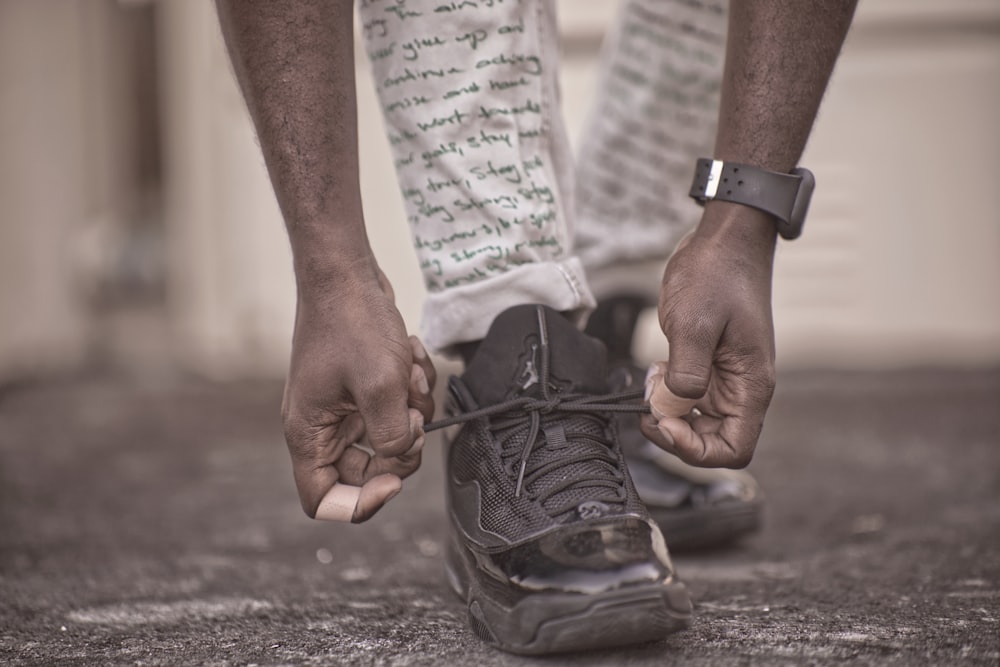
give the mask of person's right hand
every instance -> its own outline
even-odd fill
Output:
[[[378,281],[359,279],[339,282],[335,289],[299,297],[296,316],[290,369],[281,406],[285,435],[291,456],[294,478],[304,511],[312,518],[331,518],[316,514],[331,489],[345,490],[344,483],[361,489],[345,496],[357,505],[338,509],[342,520],[365,521],[401,490],[402,479],[418,469],[424,438],[422,425],[433,417],[434,406],[431,394],[437,376],[429,357],[417,337],[408,337],[401,317],[394,304],[391,286],[381,272]],[[372,455],[356,444],[370,447]]]

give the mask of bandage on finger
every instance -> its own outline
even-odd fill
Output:
[[[688,415],[697,403],[697,399],[686,399],[673,394],[666,385],[665,381],[666,363],[658,362],[651,367],[646,380],[645,395],[650,405],[651,412],[657,420],[668,418],[679,418]]]
[[[318,507],[315,516],[317,520],[344,522],[351,522],[360,499],[361,493],[361,487],[338,482],[325,494]]]
[[[327,492],[317,508],[315,519],[322,520],[344,522],[358,522],[366,520],[372,516],[401,490],[402,482],[398,476],[391,474],[379,474],[359,487],[338,482]]]

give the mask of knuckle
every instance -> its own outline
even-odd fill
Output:
[[[748,466],[753,457],[753,448],[747,448],[735,451],[734,451],[728,467],[735,469],[742,469]]]
[[[397,456],[406,452],[411,447],[413,440],[408,419],[393,419],[391,420],[383,420],[379,423],[369,425],[368,429],[369,441],[374,450],[381,456]]]
[[[752,384],[751,394],[757,400],[753,401],[760,406],[762,410],[766,410],[773,396],[777,383],[776,374],[773,366],[767,366],[757,373]]]
[[[773,362],[766,362],[761,364],[760,377],[759,381],[762,388],[769,397],[773,392],[777,383],[777,376],[775,366]]]
[[[745,433],[742,438],[734,438],[732,442],[724,440],[727,449],[725,459],[721,464],[725,467],[733,469],[741,469],[747,467],[752,460],[760,430],[758,428],[752,433]]]
[[[399,476],[403,478],[407,477],[415,472],[420,468],[422,460],[422,453],[419,452],[412,455],[405,455],[409,458],[399,464]]]
[[[286,441],[291,445],[300,443],[308,439],[310,428],[308,422],[300,417],[290,414],[286,414],[283,418],[283,428]]]
[[[385,368],[373,368],[369,376],[364,383],[364,390],[372,397],[379,399],[384,399],[395,396],[405,396],[408,390],[409,376],[402,378],[396,367],[389,367]]]
[[[777,383],[777,379],[775,370],[772,365],[772,367],[768,368],[763,379],[765,387],[770,395],[776,388]]]
[[[685,452],[685,462],[686,462],[697,467],[712,467],[712,462],[711,457],[707,448],[701,447],[697,448],[693,448]]]
[[[286,443],[292,456],[296,458],[308,458],[320,450],[324,430],[324,426],[318,426],[306,418],[295,414],[287,416],[283,423],[283,430]]]

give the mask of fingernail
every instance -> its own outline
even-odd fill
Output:
[[[428,380],[424,371],[421,367],[417,366],[417,386],[421,393],[428,394],[430,390],[429,384]]]
[[[397,496],[401,491],[403,487],[399,487],[401,488],[397,489],[387,496],[384,502],[387,503]]]
[[[412,340],[412,351],[414,356],[419,359],[425,359],[428,355],[426,350],[423,346],[421,342],[418,338],[414,337]]]

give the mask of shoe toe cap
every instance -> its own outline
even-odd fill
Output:
[[[566,526],[504,551],[483,556],[480,564],[494,575],[525,591],[556,591],[591,594],[632,585],[672,581],[673,569],[659,529],[646,520],[636,517],[604,521],[578,523]]]

